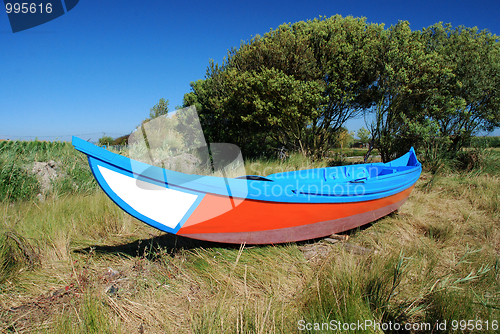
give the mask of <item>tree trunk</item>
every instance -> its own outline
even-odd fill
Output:
[[[372,138],[370,142],[369,143],[369,148],[367,152],[364,157],[364,163],[367,163],[367,161],[374,147],[375,138]]]

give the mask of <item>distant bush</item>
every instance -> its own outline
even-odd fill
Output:
[[[490,147],[500,148],[500,136],[496,136],[498,137],[492,137],[491,142],[489,145],[490,145]]]
[[[112,145],[126,145],[128,144],[128,140],[130,135],[125,135],[117,138],[113,141]]]
[[[107,146],[111,145],[114,141],[115,140],[111,137],[104,134],[103,137],[99,138],[98,143],[99,146]]]
[[[469,145],[471,147],[483,147],[496,148],[500,147],[500,136],[496,136],[496,137],[491,136],[487,137],[485,136],[483,137],[473,137],[470,142]]]

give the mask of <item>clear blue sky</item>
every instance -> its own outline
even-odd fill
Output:
[[[104,132],[114,137],[130,133],[149,114],[149,110],[162,97],[170,100],[171,109],[181,104],[184,93],[190,92],[189,82],[204,78],[210,58],[220,63],[228,50],[257,34],[262,34],[285,23],[338,14],[345,16],[366,17],[368,22],[394,24],[399,20],[409,20],[412,29],[420,29],[440,21],[449,22],[454,26],[463,25],[488,30],[500,36],[500,1],[439,1],[352,1],[348,0],[302,1],[182,1],[120,1],[112,0],[100,1],[80,0],[77,6],[66,14],[50,22],[22,32],[12,33],[7,15],[0,12],[0,139],[13,139],[70,140],[70,135],[77,135],[85,139],[97,140]],[[350,130],[356,130],[365,124],[362,119],[347,123]]]

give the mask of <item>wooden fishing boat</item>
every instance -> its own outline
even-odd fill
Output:
[[[376,163],[304,170],[271,174],[264,177],[256,176],[247,176],[235,178],[193,175],[157,167],[116,154],[73,136],[73,144],[76,149],[86,154],[93,174],[104,192],[120,207],[130,215],[162,231],[196,239],[227,243],[268,244],[291,242],[321,237],[352,229],[376,220],[398,209],[407,199],[420,175],[421,167],[413,148],[403,156],[388,163]]]

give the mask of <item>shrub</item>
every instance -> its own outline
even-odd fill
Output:
[[[107,145],[107,146],[111,145],[114,141],[115,140],[111,137],[104,134],[103,133],[103,137],[101,137],[98,141],[98,145],[101,146]]]

